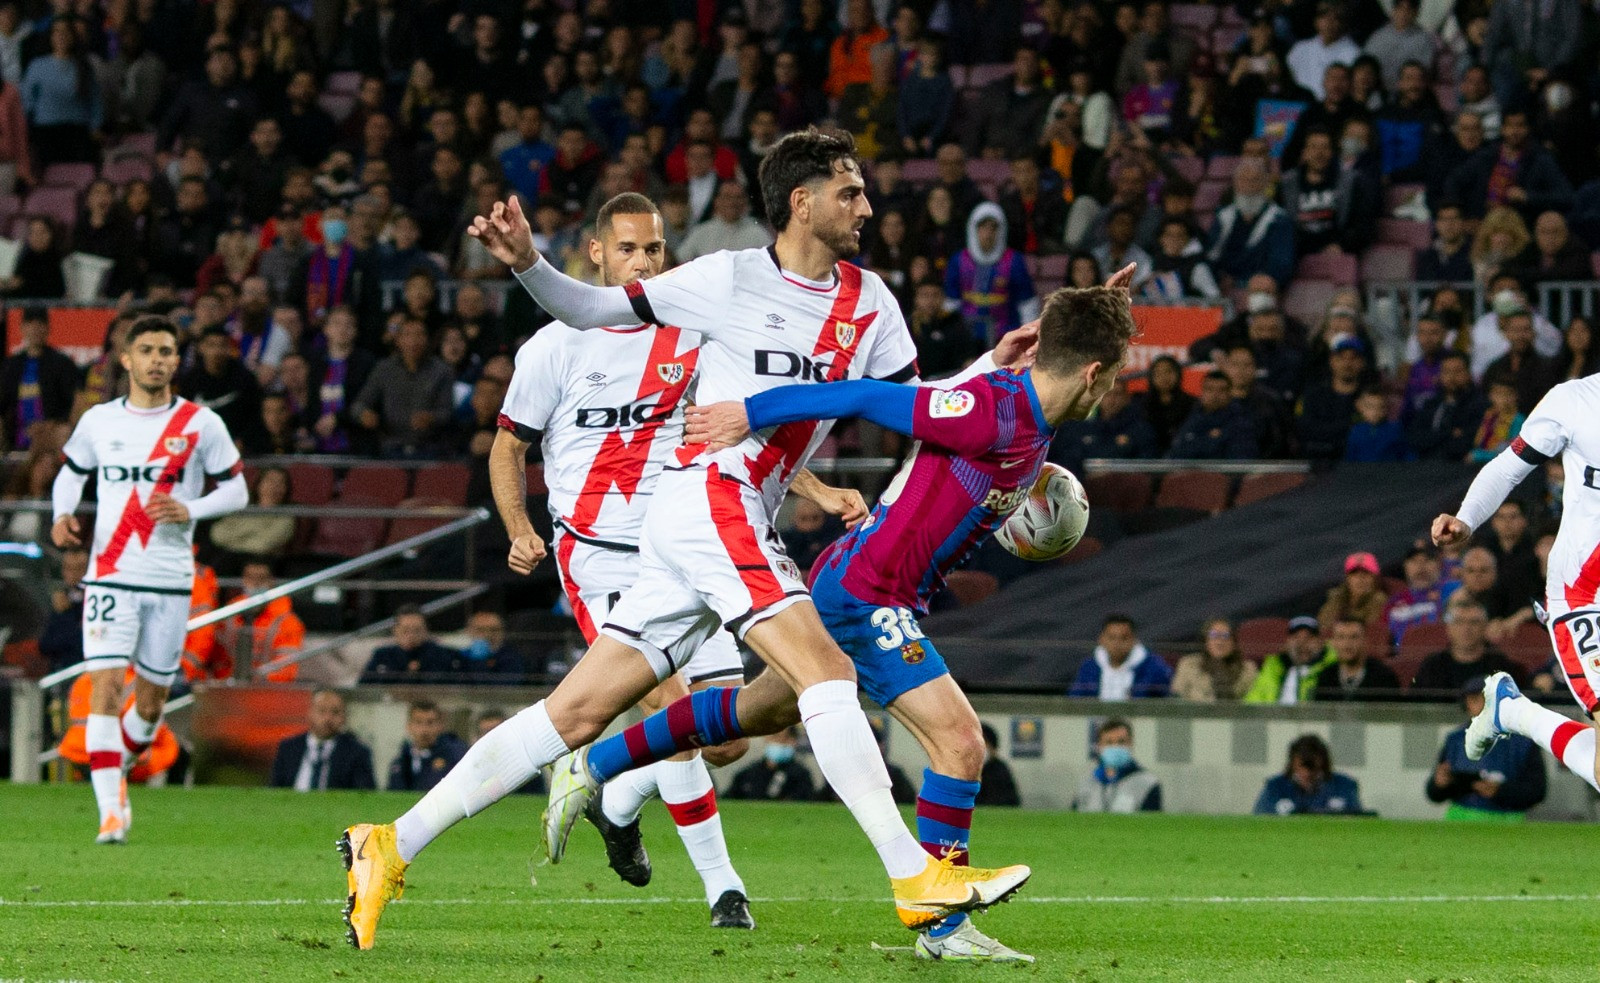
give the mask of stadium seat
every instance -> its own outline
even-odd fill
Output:
[[[1225,180],[1208,177],[1197,185],[1194,203],[1194,211],[1198,214],[1213,214],[1220,206],[1224,196],[1231,188],[1231,183]]]
[[[1015,70],[1012,61],[987,64],[978,64],[970,67],[965,88],[972,89],[981,89],[992,83],[1012,76]]]
[[[961,607],[966,607],[980,602],[997,593],[1000,585],[998,579],[992,574],[974,570],[954,570],[947,576],[946,587],[957,599]]]
[[[78,192],[84,190],[96,177],[95,165],[88,163],[55,163],[46,167],[40,181],[43,186],[71,188]]]
[[[1084,484],[1092,508],[1108,508],[1112,511],[1121,514],[1138,512],[1149,506],[1153,489],[1153,480],[1151,475],[1143,473],[1114,473],[1090,475]]]
[[[1381,619],[1367,626],[1365,637],[1366,645],[1366,652],[1369,658],[1388,660],[1394,649],[1392,638],[1386,619]]]
[[[0,223],[7,223],[22,212],[22,200],[15,195],[0,195]]]
[[[1202,158],[1190,156],[1176,156],[1171,159],[1170,163],[1180,176],[1192,184],[1198,185],[1200,181],[1204,179],[1206,164]]]
[[[1240,158],[1236,156],[1219,154],[1211,157],[1206,166],[1205,178],[1224,181],[1231,181],[1231,177],[1239,162]]]
[[[531,464],[526,468],[526,491],[529,496],[548,495],[548,489],[544,479],[544,470],[542,464]]]
[[[1329,281],[1337,285],[1348,286],[1355,285],[1359,278],[1359,265],[1356,257],[1348,254],[1334,254],[1317,253],[1303,257],[1298,263],[1297,277]]]
[[[1210,33],[1210,51],[1220,54],[1230,52],[1242,41],[1247,33],[1246,27],[1226,23],[1213,28]]]
[[[142,132],[124,135],[112,153],[116,154],[131,153],[153,158],[157,151],[157,134],[153,132]]]
[[[418,470],[411,493],[414,497],[438,500],[442,504],[460,507],[467,505],[467,486],[471,476],[470,470],[464,465],[456,463],[439,463]]]
[[[1242,478],[1234,502],[1234,508],[1245,506],[1302,486],[1307,480],[1307,475],[1300,473],[1269,473],[1247,475]]]
[[[77,208],[78,192],[73,188],[41,186],[32,191],[25,200],[23,210],[27,215],[50,218],[64,229],[69,229],[75,224]]]
[[[1383,244],[1402,245],[1407,246],[1415,250],[1428,248],[1433,243],[1433,232],[1429,223],[1414,220],[1383,217],[1378,220],[1378,242]]]
[[[419,516],[394,519],[390,521],[387,535],[384,540],[384,546],[396,543],[428,531],[453,520],[446,517],[436,517]],[[458,503],[436,498],[417,496],[402,501],[399,507],[409,509],[422,509],[454,506]]]
[[[1412,200],[1418,195],[1424,193],[1426,187],[1420,184],[1395,184],[1386,189],[1384,213],[1388,213]]]
[[[312,554],[353,558],[374,551],[383,542],[388,520],[380,518],[333,516],[317,520],[315,532],[307,549]],[[345,496],[331,505],[355,508],[377,508],[388,507],[390,503],[356,496]]]
[[[1163,477],[1155,502],[1157,508],[1186,509],[1215,515],[1227,509],[1232,480],[1230,475],[1207,471],[1177,471]]]
[[[1600,252],[1595,252],[1590,254],[1591,264],[1591,269],[1596,277],[1600,279]]]
[[[153,166],[149,159],[139,156],[127,156],[121,158],[110,160],[102,167],[101,176],[119,187],[135,180],[150,180],[153,175]]]
[[[975,182],[981,185],[1002,185],[1009,180],[1010,172],[1010,165],[1008,161],[978,158],[970,161],[967,166],[968,176]]]
[[[1390,669],[1396,674],[1403,689],[1409,690],[1415,678],[1417,670],[1431,652],[1418,651],[1409,653],[1402,644],[1399,654],[1386,662]]]
[[[340,501],[354,496],[378,502],[387,507],[395,507],[410,494],[410,474],[406,469],[384,465],[351,467],[340,484]]]
[[[932,184],[937,181],[938,175],[936,162],[930,158],[918,158],[905,161],[902,167],[902,178],[910,184],[919,186]]]
[[[1184,28],[1204,31],[1216,24],[1218,15],[1217,7],[1201,4],[1182,3],[1173,5],[1170,9],[1170,18],[1173,25]]]
[[[253,489],[259,477],[260,468],[253,466],[244,466],[242,472],[244,478],[248,487]]]
[[[1104,551],[1104,545],[1097,537],[1085,535],[1075,547],[1057,561],[1060,565],[1070,565],[1082,562],[1100,554]]]
[[[1288,620],[1280,617],[1258,617],[1241,621],[1235,631],[1236,641],[1242,654],[1247,658],[1259,663],[1267,656],[1283,650],[1287,641]]]
[[[1548,631],[1536,621],[1528,621],[1518,626],[1511,636],[1502,643],[1501,647],[1506,656],[1532,673],[1540,670],[1549,663],[1554,654]]]
[[[1066,280],[1070,257],[1064,254],[1058,254],[1038,257],[1038,267],[1035,275],[1036,279],[1062,281]],[[1041,290],[1041,295],[1045,292]]]
[[[1449,642],[1446,626],[1441,623],[1424,623],[1413,625],[1406,630],[1400,641],[1398,653],[1398,657],[1403,658],[1415,656],[1419,662],[1428,655],[1448,648]]]
[[[1283,309],[1286,314],[1308,324],[1314,325],[1320,323],[1328,304],[1339,288],[1338,284],[1329,281],[1316,279],[1295,279],[1284,294]]]
[[[310,462],[290,464],[287,470],[289,479],[290,491],[289,501],[294,504],[313,506],[325,505],[332,500],[335,488],[335,478],[332,470],[327,466]]]
[[[1415,252],[1410,246],[1378,244],[1372,246],[1363,254],[1360,264],[1361,279],[1365,282],[1407,282],[1415,279]]]
[[[323,93],[317,97],[318,105],[332,116],[336,122],[341,122],[350,115],[354,108],[356,101],[355,96],[338,93]]]
[[[359,71],[336,71],[329,74],[323,87],[323,92],[333,94],[342,94],[354,97],[358,94],[362,77]]]
[[[1434,86],[1434,92],[1441,108],[1447,113],[1454,113],[1459,105],[1459,96],[1456,86],[1450,83],[1440,82]]]

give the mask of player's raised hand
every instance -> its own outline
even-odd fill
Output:
[[[816,503],[827,512],[840,518],[848,528],[853,529],[867,518],[869,510],[862,494],[856,489],[823,486],[817,490],[822,501]]]
[[[743,401],[728,401],[713,404],[692,406],[685,409],[685,434],[684,439],[686,444],[706,444],[708,450],[714,451],[737,445],[749,435],[750,431],[748,416]]]
[[[469,225],[467,232],[480,239],[491,254],[498,260],[508,265],[515,272],[526,270],[538,262],[539,254],[534,245],[531,227],[523,212],[518,198],[514,193],[504,202],[496,202],[488,216],[476,216]]]
[[[52,541],[57,548],[63,548],[82,545],[81,534],[81,527],[75,515],[68,514],[55,521],[51,531]]]
[[[186,506],[165,493],[157,492],[152,494],[146,505],[145,511],[148,517],[157,523],[185,523],[190,521],[190,514]]]
[[[1036,356],[1040,325],[1040,319],[1035,319],[1003,335],[997,343],[993,353],[993,358],[996,364],[1012,371],[1019,372],[1032,366]]]
[[[1120,289],[1131,292],[1135,273],[1137,268],[1136,264],[1129,264],[1109,277],[1104,285],[1109,288]]]
[[[538,536],[532,533],[513,538],[508,557],[508,566],[515,573],[528,576],[547,554],[545,542]]]
[[[1431,532],[1432,541],[1436,546],[1443,547],[1454,546],[1465,542],[1471,537],[1471,531],[1464,522],[1452,515],[1446,514],[1441,514],[1433,522]]]

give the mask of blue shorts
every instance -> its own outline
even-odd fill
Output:
[[[860,600],[846,590],[839,581],[845,564],[823,566],[820,561],[811,585],[812,599],[824,625],[857,668],[860,688],[876,703],[886,708],[901,695],[949,672],[944,659],[923,633],[911,608],[903,606],[886,606]]]

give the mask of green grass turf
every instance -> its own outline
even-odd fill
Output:
[[[332,845],[343,823],[391,818],[411,801],[399,795],[328,793],[318,796],[240,789],[135,790],[133,843],[125,848],[95,847],[92,796],[86,787],[0,787],[0,979],[319,980],[725,981],[963,979],[974,973],[1073,981],[1394,980],[1439,981],[1592,980],[1599,929],[1593,828],[1158,816],[1106,817],[993,810],[978,813],[977,860],[1029,862],[1037,872],[1021,898],[980,918],[982,928],[1040,959],[1033,968],[923,964],[907,951],[883,953],[870,945],[907,946],[912,940],[892,914],[880,866],[839,805],[724,805],[733,856],[757,901],[755,933],[711,930],[697,881],[658,804],[644,815],[657,875],[647,890],[629,889],[605,867],[597,835],[581,826],[567,861],[558,867],[532,867],[539,798],[521,796],[455,828],[413,866],[406,898],[389,909],[370,953],[347,948],[338,911],[345,878]],[[142,902],[125,906],[44,904],[88,900]],[[1579,894],[1573,901],[1485,900]],[[303,903],[213,905],[206,901],[269,902],[282,898]],[[1469,900],[1392,901],[1422,895]]]

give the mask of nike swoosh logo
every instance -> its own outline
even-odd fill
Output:
[[[1003,469],[1008,469],[1016,467],[1027,462],[1023,460],[1014,460],[1012,461],[1004,461],[1000,462],[1000,467]]]
[[[356,857],[357,860],[364,860],[364,849],[371,836],[363,839],[362,843],[357,852]]]

